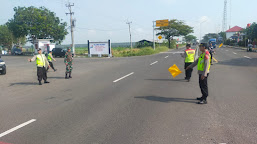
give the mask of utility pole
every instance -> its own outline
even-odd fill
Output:
[[[131,32],[131,27],[130,26],[132,22],[127,22],[126,24],[130,25],[129,26],[130,39],[131,51],[132,49],[132,45]]]
[[[74,15],[74,12],[72,12],[72,6],[74,6],[74,2],[71,6],[70,2],[69,4],[66,4],[66,8],[67,6],[69,10],[69,13],[66,13],[66,15],[70,15],[70,23],[71,33],[72,47],[73,53],[75,56],[75,52],[74,39],[74,33],[72,32],[74,32],[73,28],[75,27],[75,23],[73,19],[72,20],[72,15]]]
[[[155,27],[155,22],[157,21],[153,21],[153,47],[155,51],[155,31],[154,33]]]

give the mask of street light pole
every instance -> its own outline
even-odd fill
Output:
[[[207,21],[208,20],[204,20],[206,21],[200,22],[200,36],[199,41],[201,44],[201,24]]]
[[[155,51],[155,34],[154,30],[155,26],[155,21],[153,21],[153,47]]]

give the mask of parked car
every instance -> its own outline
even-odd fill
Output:
[[[1,55],[0,58],[0,73],[3,75],[7,74],[6,73],[6,67],[5,62],[1,59]]]
[[[52,55],[55,57],[64,57],[66,52],[67,51],[61,48],[54,48],[52,51]]]
[[[14,55],[22,55],[22,50],[17,48],[13,48],[11,51],[11,54]]]

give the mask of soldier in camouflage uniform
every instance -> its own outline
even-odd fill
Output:
[[[68,50],[65,55],[64,62],[66,66],[65,79],[67,79],[72,78],[71,74],[72,72],[73,66],[72,68],[73,60],[73,56],[70,48],[68,48]],[[69,76],[68,78],[68,74],[69,72]]]

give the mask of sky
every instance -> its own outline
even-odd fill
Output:
[[[69,2],[75,6],[71,8],[75,14],[76,24],[74,36],[75,40],[75,44],[86,44],[87,40],[94,41],[106,41],[110,38],[112,42],[129,42],[129,28],[127,22],[131,22],[132,41],[135,42],[143,39],[152,40],[153,38],[153,21],[165,19],[175,19],[182,20],[187,24],[195,28],[193,35],[198,37],[203,36],[208,33],[216,33],[222,31],[222,24],[224,5],[224,0],[68,0],[0,0],[1,4],[0,11],[1,15],[0,20],[0,24],[5,24],[9,19],[13,18],[14,13],[13,8],[19,6],[23,6],[27,7],[32,6],[38,7],[43,6],[56,13],[56,15],[69,24],[69,16],[66,15],[68,8],[64,5]],[[257,4],[257,0],[228,0],[227,19],[228,27],[239,26],[245,28],[248,23],[257,22],[257,12],[256,8]],[[71,44],[71,36],[68,34],[62,44]]]

